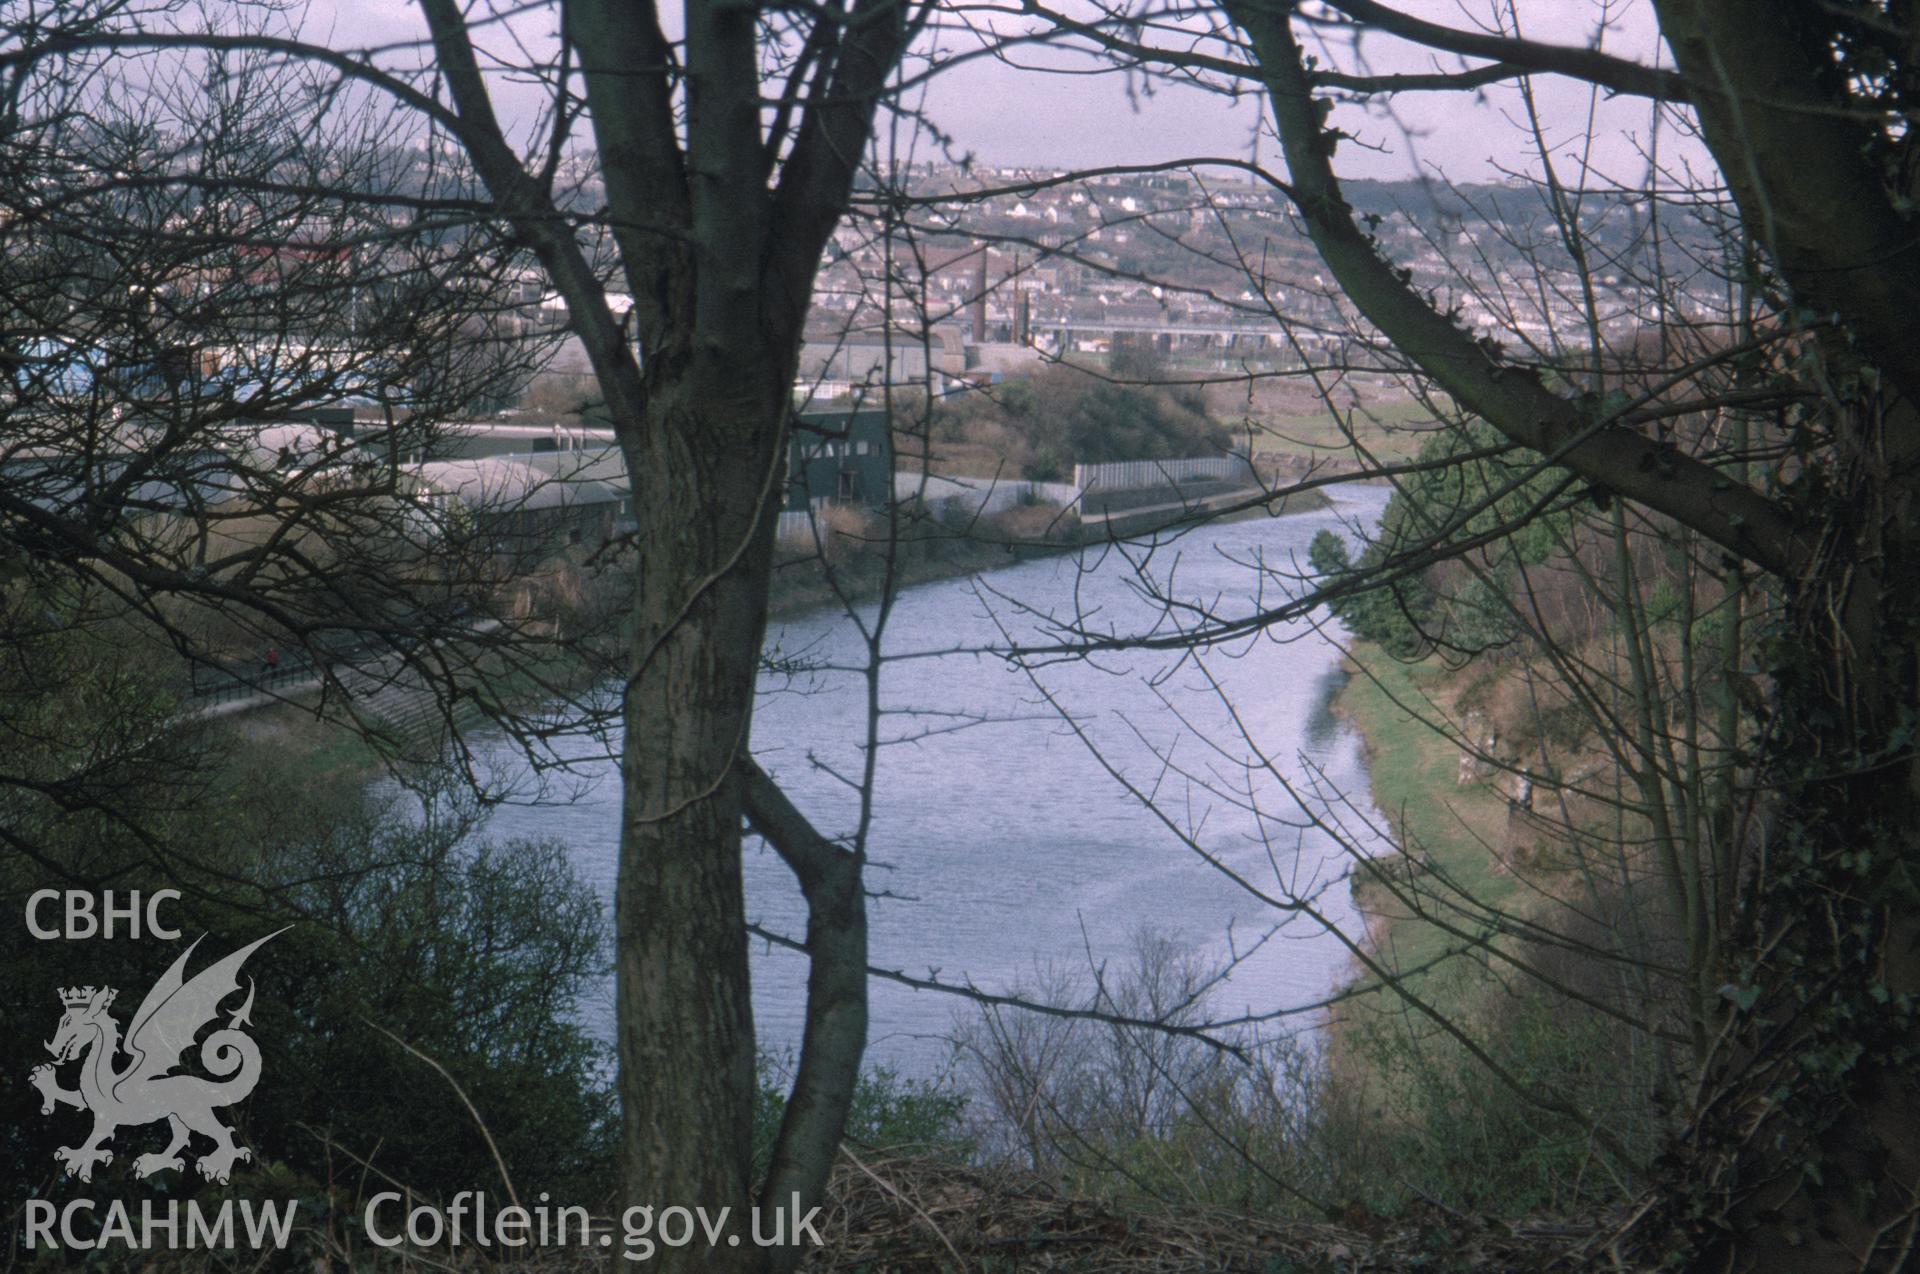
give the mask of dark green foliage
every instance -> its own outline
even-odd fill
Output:
[[[276,968],[286,980],[281,1003],[303,1010],[285,1033],[285,1068],[259,1090],[254,1114],[262,1146],[284,1136],[284,1158],[291,1164],[312,1163],[315,1146],[301,1146],[298,1125],[331,1128],[335,1139],[362,1156],[379,1146],[383,1169],[401,1181],[472,1185],[497,1179],[498,1171],[476,1123],[447,1081],[393,1036],[432,1058],[466,1091],[520,1186],[604,1192],[611,1163],[611,1058],[572,1018],[582,986],[605,972],[607,933],[598,900],[573,872],[565,847],[554,842],[493,842],[476,838],[466,817],[430,809],[418,822],[375,807],[366,822],[308,851],[324,862],[321,880],[292,890],[294,903],[317,918],[281,939],[292,950]]]
[[[266,906],[215,890],[168,908],[182,940],[36,942],[19,922],[27,892],[54,882],[11,863],[0,904],[17,921],[0,927],[6,1018],[21,1025],[0,1048],[0,1156],[14,1189],[63,1191],[50,1152],[83,1136],[86,1116],[66,1108],[43,1118],[26,1079],[62,1011],[54,989],[76,983],[116,986],[121,1026],[163,970],[197,937],[188,975],[258,936],[292,925],[250,959],[245,973],[258,985],[251,1033],[262,1050],[261,1080],[249,1101],[222,1113],[254,1155],[255,1172],[276,1163],[316,1186],[358,1156],[416,1190],[449,1192],[499,1179],[492,1152],[449,1080],[396,1041],[402,1040],[443,1067],[478,1109],[519,1187],[603,1191],[610,1163],[612,1107],[605,1052],[570,1019],[583,982],[604,970],[605,929],[597,900],[574,876],[562,846],[479,841],[462,820],[410,817],[399,808],[372,803],[339,820],[315,810],[312,838],[269,851],[268,869],[288,884]],[[164,1143],[163,1128],[126,1126],[116,1136],[110,1188],[119,1189],[119,1164]],[[135,864],[113,887],[151,889],[182,883]],[[191,1193],[203,1184],[189,1172],[166,1188]]]
[[[1426,584],[1416,578],[1390,582],[1349,593],[1332,601],[1332,610],[1356,636],[1380,646],[1398,658],[1417,658],[1430,646],[1426,637],[1436,599]],[[1309,562],[1325,583],[1336,583],[1348,575],[1376,570],[1388,555],[1382,538],[1367,545],[1357,563],[1352,560],[1344,542],[1331,529],[1319,532],[1310,546]],[[1388,508],[1389,516],[1401,498],[1398,494]]]
[[[1170,459],[1224,454],[1234,442],[1230,431],[1209,416],[1198,387],[1153,383],[1163,378],[1158,364],[1143,354],[1123,350],[1105,378],[1065,365],[1046,368],[1030,379],[997,387],[990,396],[942,405],[934,422],[937,437],[962,439],[975,419],[1007,425],[1029,452],[1020,476],[1037,481],[1065,480],[1075,465],[1144,459]]]
[[[133,1157],[165,1144],[162,1126],[124,1126],[111,1142],[116,1159],[88,1186],[60,1178],[51,1152],[85,1136],[87,1116],[66,1106],[47,1116],[27,1080],[62,1014],[58,987],[89,984],[119,989],[113,1012],[123,1030],[149,988],[195,938],[188,976],[257,937],[292,926],[254,954],[243,973],[257,985],[251,1033],[262,1051],[261,1080],[248,1101],[220,1112],[255,1156],[234,1178],[236,1188],[282,1196],[357,1188],[356,1156],[414,1190],[449,1193],[498,1180],[492,1153],[450,1082],[383,1032],[390,1032],[438,1063],[467,1091],[521,1189],[553,1187],[596,1199],[608,1188],[613,1113],[605,1052],[571,1020],[579,989],[606,968],[606,930],[597,900],[572,872],[564,847],[549,843],[489,843],[478,836],[479,811],[444,776],[424,775],[430,796],[370,797],[365,755],[317,727],[248,721],[239,731],[179,717],[167,667],[123,627],[90,618],[85,607],[51,589],[0,617],[18,626],[63,624],[44,642],[16,630],[0,687],[0,793],[0,1009],[13,1027],[0,1047],[0,1172],[8,1197],[124,1190]],[[26,898],[38,889],[181,890],[163,914],[181,939],[35,940],[25,925]],[[155,1186],[170,1193],[212,1189],[190,1170]]]
[[[1034,441],[1037,467],[1045,467],[1050,460],[1062,475],[1074,465],[1138,459],[1167,459],[1224,453],[1232,441],[1226,430],[1209,419],[1195,395],[1167,388],[1088,380],[1077,375],[1068,383],[1051,372],[1039,379],[1035,407],[1027,422]]]
[[[1519,452],[1461,458],[1496,446],[1499,440],[1490,426],[1478,423],[1431,437],[1422,447],[1419,459],[1433,467],[1402,477],[1384,513],[1380,528],[1355,561],[1340,536],[1323,530],[1310,547],[1309,563],[1323,583],[1349,582],[1353,590],[1333,599],[1332,609],[1357,637],[1373,642],[1400,659],[1417,658],[1435,649],[1464,655],[1505,645],[1515,637],[1509,601],[1517,567],[1542,563],[1565,543],[1571,513],[1558,497],[1557,479]],[[1482,548],[1458,547],[1488,537]]]

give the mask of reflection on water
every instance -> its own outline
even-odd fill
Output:
[[[1081,970],[1126,957],[1134,934],[1149,927],[1219,961],[1244,957],[1212,1001],[1215,1013],[1264,1013],[1319,1000],[1346,974],[1346,950],[1312,919],[1290,916],[1258,898],[1315,894],[1327,919],[1357,933],[1344,875],[1348,854],[1306,814],[1341,825],[1364,853],[1371,810],[1359,740],[1326,706],[1342,679],[1338,650],[1303,621],[1203,651],[1128,651],[1022,671],[990,656],[959,652],[889,663],[882,674],[882,740],[870,843],[871,953],[877,966],[997,991],[1035,983],[1045,968]],[[886,636],[889,655],[966,651],[1016,638],[1047,639],[1050,619],[1080,618],[1103,632],[1171,631],[1139,587],[1135,560],[1110,552],[1023,563],[983,578],[917,586],[900,596]],[[858,776],[867,717],[863,678],[835,668],[861,664],[865,647],[845,615],[823,613],[778,622],[769,644],[812,670],[765,679],[752,738],[756,755],[824,832],[847,835],[858,821],[858,799],[837,776]],[[1333,510],[1207,527],[1153,553],[1144,568],[1179,597],[1228,615],[1280,600],[1273,579],[1262,590],[1254,564],[1304,569],[1307,544],[1319,529],[1377,517],[1386,493],[1365,488],[1343,493]],[[598,764],[580,798],[559,807],[503,806],[489,827],[493,836],[556,836],[568,842],[580,871],[612,905],[620,790],[609,763]],[[872,987],[870,1059],[923,1075],[940,1068],[960,1000],[879,980]],[[797,1045],[803,1005],[804,959],[778,948],[754,951],[755,1011],[762,1047],[779,1054]],[[744,859],[750,916],[773,930],[800,936],[805,914],[785,865],[756,841]],[[582,1003],[583,1019],[610,1035],[611,984]]]
[[[1304,748],[1310,755],[1323,756],[1331,754],[1343,724],[1333,711],[1333,699],[1348,682],[1350,675],[1342,666],[1337,665],[1320,673],[1307,718],[1304,724]]]

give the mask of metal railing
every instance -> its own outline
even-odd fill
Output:
[[[268,665],[264,663],[249,671],[193,667],[190,672],[189,697],[199,705],[210,706],[267,693],[284,693],[296,683],[314,679],[320,670],[309,660],[299,659]]]
[[[1160,460],[1145,460],[1074,466],[1073,484],[1083,489],[1120,490],[1172,485],[1195,481],[1228,480],[1251,477],[1252,471],[1246,458],[1238,455]]]

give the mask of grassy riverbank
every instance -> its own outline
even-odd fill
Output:
[[[1644,952],[1624,930],[1608,931],[1607,887],[1573,870],[1527,812],[1508,807],[1508,783],[1475,764],[1462,780],[1461,722],[1473,720],[1472,737],[1515,737],[1517,723],[1495,711],[1506,667],[1447,669],[1436,658],[1406,665],[1364,642],[1351,650],[1353,675],[1336,704],[1365,739],[1373,799],[1401,847],[1354,874],[1354,898],[1367,920],[1370,953],[1406,996],[1382,988],[1380,976],[1356,969],[1356,989],[1378,989],[1340,1012],[1331,1027],[1326,1093],[1370,1113],[1369,1134],[1390,1174],[1453,1208],[1511,1215],[1608,1206],[1631,1191],[1665,1135],[1661,1058],[1629,1024],[1650,1002],[1643,985],[1621,975],[1622,964],[1588,954],[1613,947],[1631,958]],[[1554,1093],[1557,1108],[1533,1099]]]
[[[1369,643],[1355,643],[1349,656],[1350,680],[1336,698],[1335,707],[1353,723],[1365,742],[1373,803],[1390,824],[1400,851],[1379,862],[1379,873],[1356,872],[1355,899],[1367,916],[1373,952],[1391,969],[1408,970],[1428,964],[1463,941],[1446,928],[1473,929],[1458,911],[1475,905],[1498,906],[1512,901],[1520,885],[1497,861],[1507,816],[1505,800],[1487,784],[1458,784],[1460,750],[1456,742],[1435,728],[1455,718],[1456,686],[1436,660],[1403,664]],[[1397,891],[1418,901],[1418,910],[1434,913],[1440,923],[1422,916]]]

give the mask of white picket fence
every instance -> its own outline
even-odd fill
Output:
[[[1244,456],[1228,456],[1159,460],[1147,460],[1075,466],[1073,484],[1083,491],[1095,488],[1108,491],[1146,488],[1204,480],[1227,480],[1251,477],[1251,471]]]

